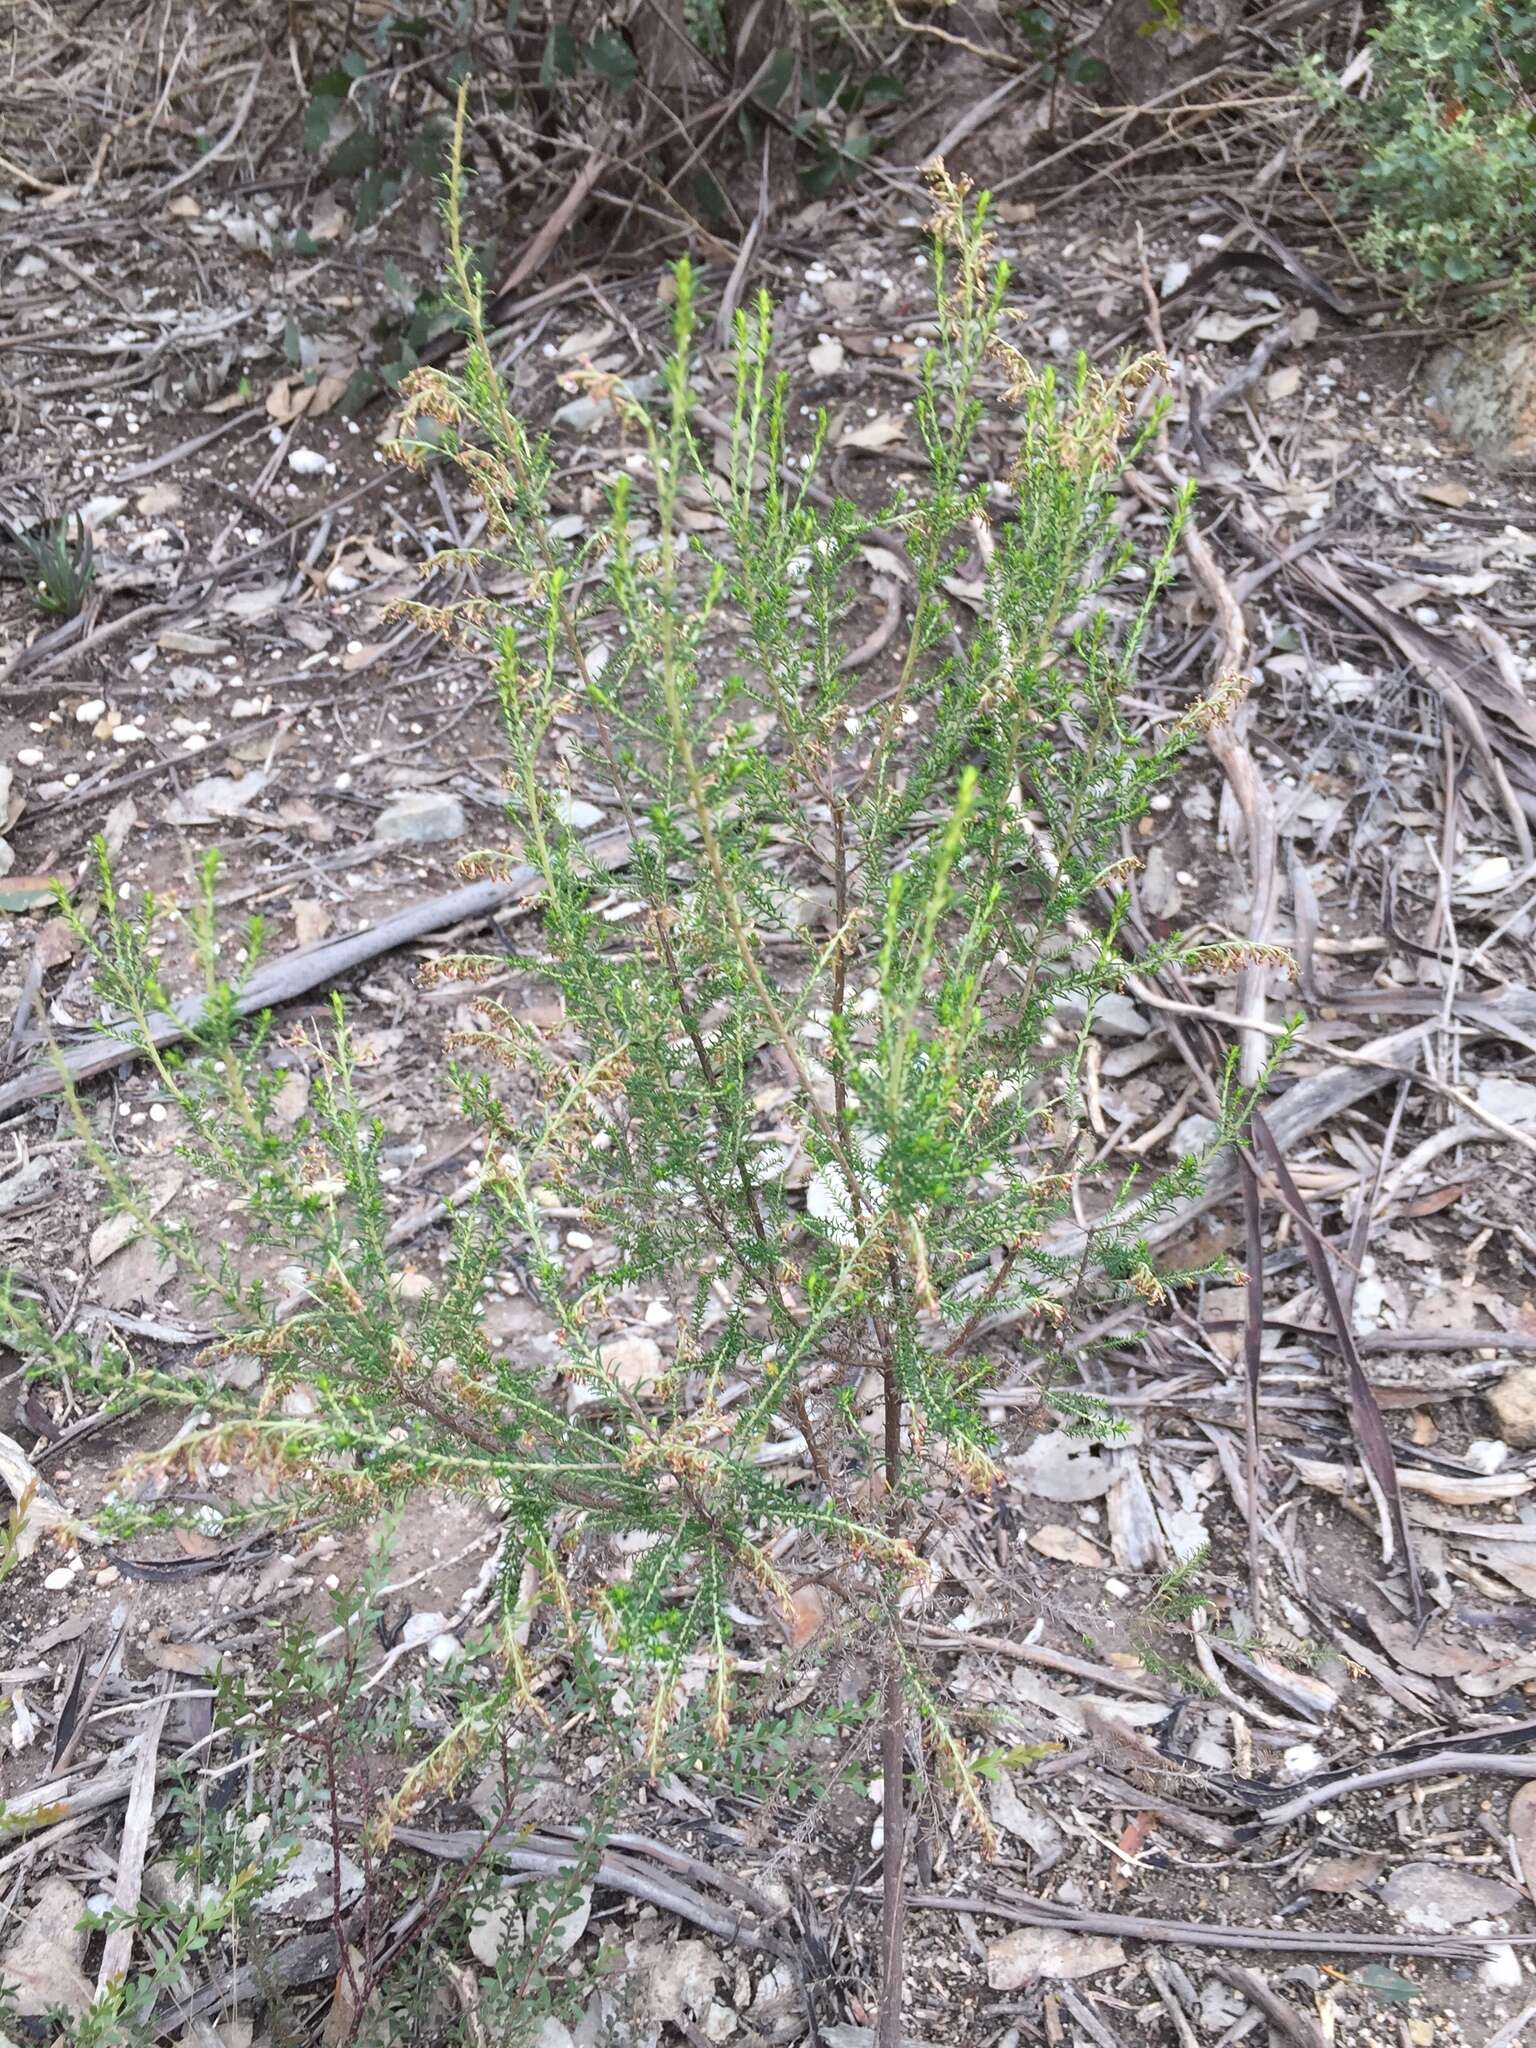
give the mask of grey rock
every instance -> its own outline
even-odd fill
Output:
[[[1098,997],[1093,1008],[1093,1029],[1096,1035],[1117,1039],[1138,1039],[1146,1036],[1150,1028],[1149,1022],[1126,995],[1118,991],[1110,991]]]
[[[377,842],[424,844],[444,842],[462,836],[467,828],[465,812],[458,798],[445,790],[404,792],[392,800],[375,822],[373,837]]]
[[[82,1968],[88,1937],[76,1927],[87,1906],[83,1895],[65,1880],[53,1876],[43,1883],[35,1902],[0,1961],[0,1981],[15,1999],[14,2013],[23,2018],[39,2018],[61,2006],[77,2018],[91,2005],[95,1993]]]
[[[822,2039],[827,2048],[876,2048],[877,2036],[875,2029],[846,2022],[839,2022],[821,2029]],[[902,2039],[902,2048],[937,2048],[937,2044],[904,2035]]]
[[[1424,1862],[1403,1864],[1382,1887],[1382,1897],[1389,1910],[1405,1927],[1432,1934],[1446,1933],[1466,1922],[1504,1913],[1519,1903],[1520,1895],[1509,1885],[1446,1865]]]
[[[341,1906],[347,1906],[361,1894],[365,1882],[362,1870],[343,1854],[334,1859],[331,1844],[315,1838],[301,1838],[276,1882],[257,1900],[257,1910],[266,1915],[309,1922],[331,1918],[333,1910],[333,1874],[339,1874]]]
[[[1431,361],[1427,393],[1430,405],[1441,417],[1450,433],[1493,469],[1522,468],[1536,462],[1536,326],[1515,321],[1439,352]]]
[[[40,1156],[32,1159],[0,1181],[0,1214],[40,1199],[50,1190],[57,1176],[57,1164],[53,1158]]]
[[[1503,1121],[1514,1125],[1530,1127],[1536,1124],[1536,1085],[1500,1076],[1490,1076],[1476,1083],[1475,1095],[1479,1106]]]
[[[239,777],[216,775],[205,778],[167,805],[164,815],[167,822],[184,826],[213,824],[238,816],[267,789],[272,779],[268,771],[254,769]]]
[[[1215,1135],[1217,1126],[1213,1120],[1196,1112],[1182,1119],[1173,1133],[1171,1148],[1178,1157],[1186,1157],[1203,1151]]]

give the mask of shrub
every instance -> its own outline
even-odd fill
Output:
[[[1536,262],[1536,230],[1529,198],[1536,181],[1536,11],[1513,0],[1389,0],[1384,19],[1372,33],[1373,63],[1369,96],[1355,101],[1317,72],[1313,82],[1361,154],[1352,189],[1367,207],[1367,224],[1358,244],[1363,258],[1378,272],[1403,278],[1413,301],[1421,303],[1451,284],[1490,285],[1508,303],[1525,303]]]
[[[927,475],[873,512],[819,490],[826,417],[797,450],[766,299],[735,322],[734,397],[718,440],[694,392],[695,278],[676,268],[672,344],[656,409],[597,379],[631,438],[602,519],[583,537],[552,512],[555,454],[511,408],[481,326],[481,289],[458,229],[458,176],[449,181],[452,286],[468,338],[462,370],[414,375],[398,432],[404,461],[455,463],[485,504],[480,596],[409,614],[489,662],[506,719],[509,809],[521,845],[466,859],[470,876],[532,867],[542,888],[539,934],[526,950],[437,961],[431,980],[528,976],[559,996],[558,1019],[480,995],[457,1086],[487,1142],[475,1194],[453,1214],[451,1252],[433,1287],[402,1289],[380,1157],[340,1012],[296,1140],[272,1118],[285,1050],[239,1036],[216,959],[211,871],[191,920],[211,998],[186,1056],[154,1050],[156,906],[131,914],[105,886],[95,947],[104,992],[142,1038],[198,1170],[235,1184],[251,1241],[293,1262],[284,1303],[147,1206],[99,1147],[114,1194],[226,1305],[228,1344],[266,1358],[268,1393],[253,1414],[229,1394],[74,1355],[73,1381],[212,1402],[207,1428],[177,1440],[176,1459],[245,1454],[308,1509],[371,1516],[429,1484],[483,1495],[505,1515],[498,1713],[533,1705],[532,1668],[545,1660],[605,1697],[618,1762],[655,1768],[677,1721],[697,1762],[701,1717],[726,1761],[742,1609],[767,1606],[798,1643],[833,1611],[882,1645],[889,1986],[899,1983],[899,1889],[909,1741],[987,1828],[971,1758],[929,1687],[903,1618],[933,1578],[922,1548],[930,1516],[999,1480],[1001,1447],[978,1398],[1001,1369],[981,1342],[990,1317],[1015,1326],[1043,1397],[1075,1428],[1113,1426],[1064,1369],[1066,1331],[1107,1298],[1157,1304],[1166,1291],[1144,1239],[1149,1219],[1199,1186],[1201,1157],[1119,1190],[1098,1181],[1077,1081],[1097,1001],[1122,985],[1123,833],[1184,748],[1235,699],[1231,680],[1146,740],[1123,708],[1185,509],[1146,547],[1115,528],[1118,472],[1158,414],[1143,396],[1158,364],[1036,372],[999,340],[1008,271],[991,257],[984,205],[936,176],[934,334],[912,408]],[[858,611],[871,546],[907,581],[903,621],[883,675],[848,657],[869,635]],[[515,1269],[556,1333],[553,1356],[508,1357],[487,1333],[485,1301]],[[977,432],[999,386],[1018,411],[1018,452],[1006,486],[990,484]],[[672,1355],[623,1336],[619,1294],[644,1288],[677,1307]],[[579,836],[570,799],[600,790],[622,817],[621,842]],[[1233,967],[1249,952],[1171,939],[1141,962]],[[460,1730],[421,1784],[438,1790],[476,1747]],[[1220,1144],[1239,1129],[1249,1101],[1229,1075]],[[1055,1227],[1092,1211],[1082,1250],[1053,1248]],[[812,1468],[786,1484],[777,1445]]]

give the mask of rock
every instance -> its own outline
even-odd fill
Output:
[[[61,2006],[78,2019],[91,2005],[95,1990],[82,1971],[88,1936],[77,1928],[86,1907],[85,1897],[64,1879],[53,1877],[45,1881],[30,1912],[0,1961],[0,1981],[13,1997],[16,2017],[36,2019]]]
[[[239,778],[223,775],[207,777],[167,805],[164,814],[166,822],[184,826],[214,824],[237,816],[269,787],[272,777],[268,771],[254,769]]]
[[[1438,352],[1430,363],[1427,397],[1449,433],[1494,469],[1521,467],[1536,461],[1536,325],[1514,321]]]
[[[339,1873],[341,1906],[350,1905],[361,1893],[364,1886],[363,1872],[344,1854],[334,1858],[331,1843],[313,1838],[303,1838],[293,1845],[294,1851],[274,1884],[256,1900],[256,1910],[264,1915],[279,1916],[308,1922],[329,1919],[333,1911],[333,1876]]]
[[[647,1974],[647,2008],[659,2017],[673,2020],[680,2011],[693,2018],[707,2012],[714,2003],[716,1982],[724,1971],[720,1956],[701,1940],[685,1938],[662,1950],[652,1959]]]
[[[27,1161],[15,1172],[0,1180],[0,1215],[43,1198],[50,1190],[57,1176],[56,1162],[50,1157],[36,1157]],[[3,871],[3,856],[0,856],[0,871]]]
[[[102,495],[90,498],[80,510],[80,519],[85,526],[94,532],[99,531],[114,521],[127,509],[128,501],[126,497],[110,495]]]
[[[1519,1366],[1509,1372],[1487,1396],[1498,1432],[1505,1444],[1521,1450],[1536,1447],[1536,1366]]]
[[[877,2036],[874,2028],[847,2022],[839,2022],[821,2029],[821,2037],[827,2048],[876,2048]],[[901,2048],[936,2048],[936,2044],[903,2034]]]
[[[546,2015],[537,2034],[533,2038],[530,2048],[575,2048],[574,2038],[565,2024],[552,2015]]]
[[[1493,1943],[1489,1947],[1479,1970],[1480,1980],[1490,1989],[1498,1992],[1522,1989],[1523,1984],[1521,1965],[1514,1947],[1508,1943]]]
[[[1478,1081],[1474,1097],[1480,1106],[1506,1123],[1527,1127],[1536,1126],[1536,1085],[1500,1076],[1490,1076]]]
[[[627,1392],[643,1394],[653,1389],[664,1373],[665,1367],[660,1347],[653,1339],[641,1336],[625,1336],[603,1343],[599,1348],[599,1360]]]
[[[1161,847],[1152,847],[1145,856],[1140,892],[1143,909],[1153,917],[1167,919],[1175,918],[1183,907],[1183,895],[1168,857]]]
[[[763,1975],[756,1986],[751,2005],[751,2013],[759,2019],[774,2019],[790,2010],[799,1988],[799,1981],[793,1966],[787,1962],[776,1962]]]
[[[1138,1039],[1146,1036],[1150,1028],[1149,1022],[1126,995],[1118,991],[1111,991],[1097,997],[1093,1009],[1093,1031],[1099,1036],[1117,1039]]]
[[[1208,1976],[1202,1984],[1199,1995],[1197,2010],[1201,2025],[1209,2035],[1222,2034],[1245,2014],[1247,2006],[1242,1994],[1213,1976]]]
[[[1305,1866],[1300,1882],[1308,1889],[1333,1895],[1346,1895],[1375,1883],[1385,1867],[1387,1859],[1383,1854],[1363,1852],[1351,1855],[1316,1858]]]
[[[1025,1490],[1038,1497],[1064,1503],[1079,1503],[1099,1498],[1108,1492],[1112,1476],[1110,1460],[1095,1454],[1092,1444],[1057,1430],[1038,1435],[1019,1459],[1010,1461],[1011,1474]]]
[[[1383,1903],[1406,1928],[1433,1934],[1447,1933],[1469,1921],[1503,1913],[1518,1903],[1520,1896],[1510,1885],[1447,1865],[1423,1862],[1400,1865],[1382,1888]]]
[[[584,800],[563,792],[555,799],[554,808],[562,823],[574,832],[586,832],[602,823],[604,814],[599,808]]]
[[[1507,1818],[1507,1829],[1515,1842],[1528,1893],[1536,1897],[1536,1779],[1519,1785],[1510,1801]]]
[[[1203,1152],[1216,1135],[1218,1127],[1213,1119],[1199,1113],[1193,1113],[1180,1121],[1175,1130],[1171,1142],[1171,1150],[1180,1158]]]
[[[990,1988],[999,1992],[1026,1988],[1041,1979],[1077,1979],[1122,1966],[1126,1956],[1119,1941],[1109,1937],[1085,1935],[1054,1927],[1020,1929],[987,1945],[987,1980]]]
[[[375,822],[373,836],[376,842],[391,843],[430,844],[454,839],[463,835],[467,828],[465,812],[458,798],[444,790],[404,792],[391,801]]]
[[[1504,1467],[1508,1459],[1508,1446],[1501,1441],[1488,1439],[1477,1439],[1468,1444],[1463,1455],[1467,1464],[1474,1472],[1484,1476],[1490,1476]]]

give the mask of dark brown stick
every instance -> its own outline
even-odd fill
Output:
[[[1297,2013],[1255,1972],[1234,1964],[1217,1964],[1215,1974],[1231,1985],[1263,2012],[1277,2030],[1300,2048],[1326,2048],[1323,2033],[1316,2023]]]

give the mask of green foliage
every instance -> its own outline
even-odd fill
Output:
[[[683,1768],[693,1767],[706,1776],[712,1788],[756,1801],[796,1801],[808,1795],[823,1795],[834,1783],[868,1775],[868,1763],[849,1753],[850,1737],[872,1735],[880,1711],[878,1699],[872,1697],[731,1723],[722,1743],[704,1714],[695,1711],[680,1719],[675,1747]]]
[[[450,125],[440,113],[409,121],[378,75],[402,41],[413,48],[426,40],[425,24],[416,29],[386,17],[375,29],[373,57],[355,48],[344,51],[334,65],[313,77],[302,123],[304,147],[319,159],[324,178],[349,185],[358,229],[366,228],[393,204],[413,177],[439,173],[449,140]],[[298,253],[313,255],[319,251],[302,236]]]
[[[83,521],[74,521],[73,532],[68,517],[49,521],[36,533],[19,535],[17,543],[29,585],[29,597],[36,610],[47,616],[68,619],[78,616],[95,575],[93,536]]]
[[[1009,276],[991,257],[985,206],[935,177],[934,333],[912,408],[927,475],[871,511],[819,488],[827,418],[797,446],[766,299],[738,317],[725,445],[695,430],[695,274],[676,268],[673,343],[655,410],[608,390],[632,444],[596,532],[578,537],[551,514],[555,453],[511,408],[482,326],[480,289],[450,181],[451,294],[468,336],[463,370],[411,379],[398,454],[457,465],[484,502],[486,545],[451,557],[495,593],[408,615],[484,657],[502,699],[516,849],[471,856],[471,876],[530,862],[543,885],[537,934],[523,952],[437,962],[430,978],[490,979],[513,967],[559,999],[556,1023],[481,996],[455,1079],[485,1147],[475,1192],[455,1209],[444,1269],[429,1288],[404,1289],[381,1152],[342,1013],[329,1039],[280,1046],[237,1027],[209,869],[190,908],[124,907],[104,870],[97,924],[75,919],[117,1023],[141,1041],[192,1171],[233,1191],[249,1246],[227,1249],[156,1214],[70,1101],[109,1193],[217,1305],[228,1335],[177,1390],[210,1412],[161,1462],[243,1457],[293,1511],[375,1517],[429,1484],[489,1499],[506,1521],[490,1714],[532,1704],[535,1671],[559,1668],[607,1699],[616,1758],[658,1765],[686,1708],[725,1746],[742,1631],[775,1614],[795,1629],[795,1573],[811,1569],[847,1620],[887,1642],[945,1783],[971,1799],[968,1757],[902,1637],[902,1608],[929,1573],[915,1543],[927,1499],[992,1488],[1001,1471],[981,1392],[1023,1359],[1077,1427],[1108,1424],[1063,1366],[1066,1333],[1113,1302],[1165,1298],[1146,1235],[1160,1213],[1198,1188],[1205,1154],[1119,1188],[1098,1170],[1078,1083],[1096,1002],[1122,986],[1123,836],[1197,734],[1232,703],[1235,681],[1148,739],[1126,712],[1186,505],[1151,539],[1115,524],[1119,471],[1159,415],[1143,396],[1157,364],[1036,372],[999,339]],[[863,638],[864,547],[901,549],[908,581],[903,628],[877,681],[846,658]],[[675,1353],[642,1385],[611,1354],[619,1290],[645,1287],[677,1305]],[[181,1052],[153,1046],[154,1019],[169,1006],[156,951],[167,915],[188,931],[205,978],[203,1015]],[[488,1330],[485,1301],[515,1270],[554,1332],[545,1351],[510,1356]],[[1017,461],[997,488],[977,434],[1000,393],[1015,408]],[[247,1413],[216,1385],[224,1350],[261,1355],[268,1391]],[[603,791],[625,843],[584,841],[568,824],[572,791]],[[1169,938],[1138,964],[1237,967],[1251,952]],[[274,1114],[285,1065],[308,1065],[309,1111],[295,1132]],[[1251,1100],[1230,1075],[1214,1147],[1240,1130]],[[802,1440],[815,1481],[783,1485],[774,1447]],[[559,1218],[574,1211],[599,1254],[574,1268]],[[13,1303],[14,1340],[43,1370],[48,1347]],[[607,858],[623,857],[627,916],[611,919]],[[990,1356],[982,1331],[1000,1317],[1015,1334]],[[1093,1226],[1070,1252],[1060,1237],[1086,1212]]]
[[[1147,1613],[1163,1621],[1187,1620],[1205,1603],[1206,1597],[1200,1586],[1200,1579],[1210,1562],[1210,1545],[1206,1541],[1163,1573],[1148,1602]]]
[[[398,1833],[424,1799],[451,1791],[471,1768],[481,1774],[490,1832],[524,1803],[553,1768],[534,1744],[506,1742],[502,1692],[485,1685],[476,1643],[453,1666],[422,1666],[407,1695],[379,1683],[381,1642],[386,1640],[388,1533],[369,1558],[362,1584],[337,1592],[328,1630],[289,1629],[255,1675],[215,1674],[214,1737],[195,1761],[172,1772],[153,1882],[132,1911],[87,1912],[80,1924],[92,1933],[131,1930],[133,1964],[77,2018],[55,2014],[48,2038],[55,2048],[149,2048],[165,2038],[185,2001],[231,1952],[253,1970],[260,1995],[283,1980],[276,1963],[282,1928],[256,1910],[289,1870],[301,1845],[338,1843],[362,1881],[345,1912],[347,1959],[337,1980],[317,1986],[314,2011],[305,2017],[301,1993],[284,1994],[282,2040],[308,2038],[308,2028],[373,2048],[412,2042],[494,2039],[510,2048],[528,2048],[548,2013],[574,2015],[571,1962],[553,1976],[560,1952],[552,1937],[600,1858],[606,1838],[601,1810],[573,1850],[570,1870],[519,1888],[516,1914],[492,1970],[476,1982],[483,2033],[462,2024],[462,2002],[446,1984],[440,1958],[464,1954],[474,1920],[505,1896],[494,1855],[459,1864],[424,1861]],[[357,2014],[356,2026],[340,2033],[344,1988]],[[229,1797],[254,1775],[260,1798]],[[0,1986],[0,2022],[10,2000]],[[12,2021],[18,2040],[28,2023]]]
[[[1054,88],[1058,84],[1089,86],[1101,84],[1108,76],[1106,65],[1083,48],[1074,9],[1069,5],[1064,13],[1047,7],[1022,8],[1015,17],[1023,38],[1041,68],[1042,81]]]
[[[1377,272],[1402,279],[1413,303],[1421,306],[1451,284],[1495,287],[1488,303],[1527,304],[1536,266],[1536,218],[1530,203],[1536,184],[1536,9],[1511,0],[1390,0],[1373,34],[1373,63],[1368,93],[1352,99],[1316,66],[1310,74],[1314,88],[1359,153],[1352,191],[1366,204],[1367,224],[1359,239],[1360,254]]]

